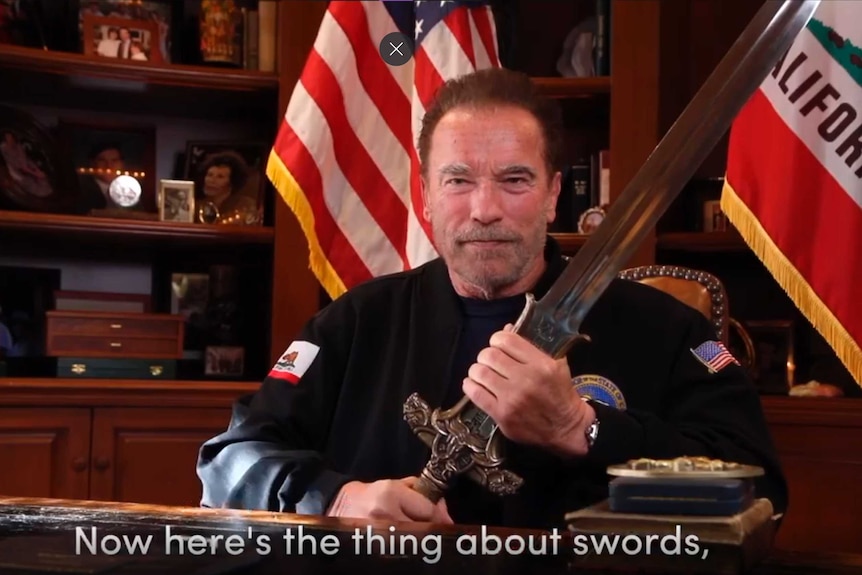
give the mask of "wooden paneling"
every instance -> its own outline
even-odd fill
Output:
[[[660,97],[659,87],[661,38],[660,27],[661,6],[659,0],[621,1],[617,0],[612,7],[612,34],[611,65],[612,85],[610,139],[610,185],[612,202],[618,198],[624,188],[636,174],[660,139],[659,113]],[[646,239],[632,260],[626,267],[651,264],[654,258],[655,237],[651,236]]]
[[[89,485],[90,443],[91,414],[89,409],[63,408],[47,409],[25,408],[0,408],[0,459],[3,463],[3,470],[0,474],[0,493],[10,496],[31,496],[73,498],[87,498]]]
[[[783,549],[803,551],[857,552],[862,548],[862,499],[858,492],[859,479],[862,475],[862,419],[859,415],[860,400],[848,399],[774,397],[764,399],[764,406],[776,446],[788,480],[790,495],[788,510],[779,532],[776,544]]]
[[[309,268],[309,245],[297,219],[285,202],[277,198],[275,204],[275,235],[270,353],[270,364],[274,364],[310,317],[318,310],[319,297],[319,284]],[[278,2],[278,69],[280,78],[279,117],[273,120],[279,121],[288,104],[295,85],[301,74],[309,51],[315,40],[327,3],[306,0],[290,2]]]
[[[93,442],[90,498],[99,500],[191,506],[199,505],[201,498],[201,485],[195,470],[198,452],[203,442],[225,429],[229,421],[230,411],[226,409],[193,409],[119,408],[95,410],[93,425]]]

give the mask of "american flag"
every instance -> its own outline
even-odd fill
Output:
[[[484,68],[500,66],[493,13],[486,2],[440,1],[331,1],[325,13],[318,35],[285,113],[267,164],[267,175],[297,217],[309,242],[311,269],[332,299],[350,288],[373,277],[416,267],[437,256],[431,238],[430,226],[423,216],[415,146],[422,118],[437,89],[446,80]],[[403,66],[389,66],[378,51],[382,38],[395,31],[414,38],[413,57]]]
[[[696,348],[692,350],[693,354],[713,372],[717,372],[728,365],[733,364],[740,365],[733,355],[727,349],[722,342],[715,341],[707,341]]]

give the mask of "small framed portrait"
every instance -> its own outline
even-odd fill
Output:
[[[752,369],[754,379],[761,393],[771,395],[786,395],[795,382],[794,326],[792,321],[784,320],[774,320],[770,321],[746,321],[744,325],[753,342],[754,354]]]
[[[150,62],[158,64],[171,63],[171,33],[172,11],[171,3],[166,0],[81,0],[78,18],[83,53],[92,56],[125,60]]]
[[[244,372],[244,348],[235,346],[207,346],[205,352],[205,375],[209,376],[226,377],[241,377]]]
[[[703,232],[710,232],[727,231],[727,219],[725,214],[721,208],[720,200],[708,200],[703,203]]]
[[[194,181],[196,196],[196,221],[204,223],[224,223],[242,225],[262,225],[265,183],[265,159],[270,148],[261,143],[212,142],[194,141],[188,143],[186,152],[185,179]]]
[[[153,220],[159,217],[155,185],[155,129],[150,126],[120,126],[109,124],[87,124],[61,120],[59,126],[63,148],[78,179],[78,211],[84,214],[122,216],[126,214],[149,214]]]
[[[159,207],[159,219],[162,221],[194,223],[194,181],[162,179],[159,183],[158,199]]]

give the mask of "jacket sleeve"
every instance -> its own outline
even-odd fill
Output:
[[[691,352],[704,342],[715,339],[713,328],[700,313],[692,312],[687,327],[682,330],[678,350],[669,381],[654,388],[663,390],[660,413],[652,413],[634,409],[620,410],[601,404],[593,403],[600,424],[598,436],[587,457],[590,462],[604,467],[638,458],[664,459],[685,456],[704,456],[764,467],[765,475],[755,480],[757,496],[769,498],[777,514],[785,512],[788,501],[787,486],[762,409],[757,391],[744,369],[734,362],[713,373]]]
[[[338,399],[353,329],[352,315],[349,304],[336,300],[309,322],[263,382],[258,391],[235,402],[227,430],[204,443],[199,452],[197,472],[203,486],[202,507],[256,509],[319,515],[324,514],[343,484],[352,478],[330,468],[322,453],[327,440],[328,424]]]

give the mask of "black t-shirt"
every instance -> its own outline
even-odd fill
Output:
[[[482,300],[467,298],[460,298],[464,319],[452,364],[450,379],[443,407],[449,408],[456,404],[464,395],[462,387],[463,380],[482,349],[488,347],[491,336],[509,323],[514,324],[523,310],[526,300],[524,294],[496,300]],[[470,477],[459,477],[446,498],[450,514],[456,523],[465,524],[492,524],[500,521],[504,499],[477,485]]]

